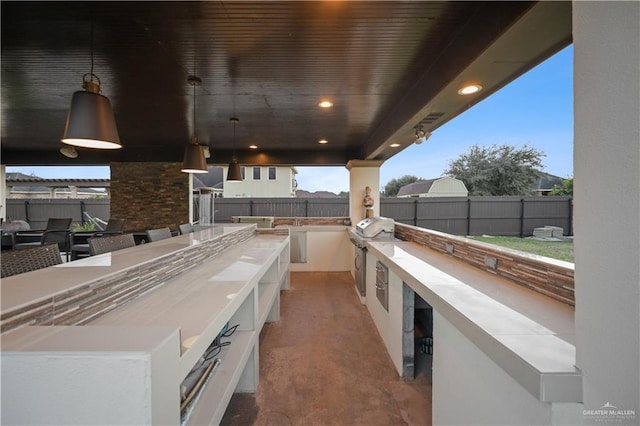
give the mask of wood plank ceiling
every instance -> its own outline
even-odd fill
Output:
[[[2,2],[1,112],[2,163],[10,165],[103,164],[118,161],[181,161],[184,148],[194,130],[211,151],[210,164],[225,164],[235,152],[242,164],[343,165],[350,159],[387,159],[413,142],[416,124],[432,131],[571,42],[571,2],[326,1],[84,2]],[[112,102],[123,148],[116,151],[81,150],[77,159],[68,159],[57,152],[72,92],[81,89],[82,75],[91,71],[92,26],[94,71],[101,79],[103,92]],[[457,95],[457,88],[467,82],[481,83],[485,90],[468,98]],[[187,76],[196,74],[203,82],[196,90],[196,119],[193,123],[193,88],[187,84]],[[333,101],[334,107],[324,110],[317,105],[322,100]],[[232,115],[240,118],[233,141]],[[397,148],[388,147],[393,141],[402,144]]]

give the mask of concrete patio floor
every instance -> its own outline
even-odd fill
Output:
[[[431,425],[431,383],[423,374],[412,380],[399,378],[366,307],[361,305],[355,293],[353,280],[349,272],[291,272],[291,289],[281,293],[281,321],[265,324],[260,337],[260,384],[256,394],[234,394],[222,422],[227,425]]]

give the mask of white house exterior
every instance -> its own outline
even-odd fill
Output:
[[[250,197],[295,197],[296,184],[295,177],[297,172],[295,167],[287,166],[242,166],[241,170],[243,178],[242,182],[232,182],[224,181],[223,193],[223,197],[227,198]],[[224,166],[224,172],[223,177],[227,175],[228,167]]]
[[[460,180],[449,177],[440,177],[440,178],[425,180],[421,180],[404,186],[399,189],[397,196],[398,198],[421,197],[454,197],[458,196],[465,197],[468,195],[468,191],[464,183]]]

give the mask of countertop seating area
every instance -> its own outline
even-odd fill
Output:
[[[178,226],[179,234],[182,235],[190,233],[193,233],[194,231],[193,225],[190,223],[183,223],[185,224],[181,224]]]
[[[21,249],[7,250],[1,252],[0,257],[1,277],[3,278],[36,270],[56,265],[61,264],[62,260],[57,243],[44,243],[46,244]]]
[[[49,243],[56,243],[61,252],[65,252],[67,261],[69,260],[70,242],[70,229],[72,218],[49,218],[45,229],[41,230],[18,231],[13,234],[13,249],[20,249],[39,246]]]
[[[126,219],[116,218],[110,218],[104,230],[101,230],[90,232],[83,231],[79,232],[72,232],[70,238],[70,260],[75,260],[81,257],[85,257],[90,255],[90,249],[88,241],[91,238],[102,237],[112,235],[122,234]]]
[[[219,424],[233,392],[255,392],[258,385],[258,336],[264,323],[280,320],[280,291],[289,288],[289,233],[275,230],[266,234],[256,234],[255,225],[217,225],[195,232],[58,265],[45,275],[38,272],[3,280],[2,320],[2,364],[3,368],[2,423],[115,424]],[[180,398],[185,379],[218,339],[224,341],[219,352],[215,354],[216,366],[200,381],[189,404]],[[42,310],[54,313],[53,317],[43,318]]]
[[[136,246],[133,234],[124,234],[109,236],[103,236],[90,238],[88,241],[90,255],[94,256],[95,255],[112,252],[126,248]]]
[[[147,241],[152,242],[170,238],[172,237],[172,234],[170,228],[166,227],[162,228],[147,230],[146,233]]]

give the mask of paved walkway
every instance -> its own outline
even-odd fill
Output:
[[[353,280],[349,273],[315,272],[292,272],[291,277],[291,290],[281,292],[281,321],[265,325],[260,338],[260,384],[257,394],[235,394],[221,424],[233,425],[431,425],[431,383],[422,376],[414,380],[399,379],[366,307],[360,304],[353,288]]]

